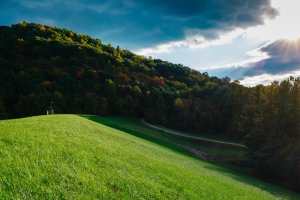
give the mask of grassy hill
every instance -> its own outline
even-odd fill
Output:
[[[179,135],[171,134],[165,131],[162,131],[162,129],[166,130],[175,131],[164,127],[160,127],[159,129],[149,127],[143,124],[140,119],[135,119],[119,117],[113,117],[105,118],[93,115],[79,115],[88,119],[102,124],[118,130],[123,131],[132,135],[139,137],[176,151],[183,154],[195,156],[195,151],[191,151],[194,150],[204,152],[207,154],[211,155],[211,157],[206,159],[216,164],[228,167],[233,167],[230,165],[228,165],[228,161],[235,162],[233,161],[245,162],[249,162],[247,148],[242,147],[238,146],[221,143],[217,143],[204,141],[200,139],[196,139],[195,137],[199,136],[206,139],[211,140],[215,140],[234,143],[235,142],[221,136],[212,136],[196,134],[195,133],[177,132],[183,135],[190,136],[194,138],[185,137]],[[249,166],[245,165],[247,166],[242,167],[242,171],[245,172],[245,168],[249,172]],[[238,170],[237,166],[235,165],[233,170]],[[251,167],[251,170],[255,170],[255,169]]]
[[[0,199],[130,199],[299,199],[300,195],[279,188],[210,164],[190,157],[126,133],[75,115],[54,115],[52,116],[42,116],[11,120],[0,121]]]

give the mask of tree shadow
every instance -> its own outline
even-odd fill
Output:
[[[235,180],[254,187],[258,188],[263,191],[268,193],[275,197],[275,198],[280,197],[280,200],[284,195],[284,199],[300,199],[300,195],[299,194],[286,189],[264,181],[248,175],[228,169],[214,165],[211,165],[207,166],[202,166],[205,168],[211,170],[215,172],[218,172],[223,175]]]
[[[183,147],[179,144],[172,142],[154,135],[147,134],[140,130],[133,129],[129,127],[127,127],[121,124],[117,124],[112,122],[111,119],[107,118],[103,118],[98,116],[92,115],[77,115],[79,116],[97,123],[101,124],[132,135],[145,140],[152,142],[156,144],[167,148],[177,152],[183,155],[188,156],[195,158],[187,149]]]
[[[199,159],[188,150],[179,144],[169,141],[163,138],[160,138],[156,136],[145,133],[140,130],[133,129],[113,121],[112,122],[113,118],[103,118],[99,116],[93,115],[81,115],[83,114],[77,116],[79,116],[97,123],[101,124],[132,135],[145,140],[152,142],[156,144],[177,152],[182,155],[190,157],[199,160]],[[300,194],[287,192],[285,189],[274,185],[244,174],[239,172],[235,172],[234,170],[212,164],[203,166],[203,167],[210,170],[215,171],[230,178],[244,183],[258,188],[276,197],[282,197],[283,193],[286,194],[286,199],[300,199]],[[201,161],[206,162],[206,161],[200,159]]]

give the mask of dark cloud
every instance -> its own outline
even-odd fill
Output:
[[[261,53],[265,53],[270,57],[255,63],[250,63],[246,66],[242,67],[242,66],[227,68],[216,69],[208,70],[210,74],[217,75],[223,75],[225,74],[231,78],[241,80],[246,76],[252,77],[264,74],[275,75],[280,75],[292,73],[300,70],[300,39],[293,41],[285,39],[281,39],[273,42],[263,47],[259,50]]]
[[[208,39],[213,39],[217,37],[221,34],[239,28],[245,28],[259,25],[263,23],[264,18],[274,18],[279,12],[270,6],[270,0],[188,0],[184,1],[180,0],[153,0],[149,1],[139,0],[106,0],[100,1],[92,0],[88,1],[74,0],[67,0],[63,1],[55,0],[8,0],[6,1],[0,1],[0,24],[10,25],[25,20],[32,22],[41,23],[48,22],[59,27],[71,29],[97,37],[101,39],[105,42],[111,42],[115,45],[119,45],[130,49],[153,46],[158,44],[185,39],[187,32],[200,34]]]
[[[261,53],[267,53],[270,58],[261,61],[255,64],[246,74],[251,76],[263,73],[265,73],[273,75],[277,75],[282,74],[291,73],[295,71],[300,70],[300,40],[295,41],[285,40],[287,39],[282,39],[274,42],[260,49]]]

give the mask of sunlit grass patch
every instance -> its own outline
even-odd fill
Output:
[[[192,158],[123,132],[74,115],[54,115],[52,116],[43,116],[12,120],[0,121],[0,199],[255,199],[296,199],[300,196],[276,187],[213,165]]]

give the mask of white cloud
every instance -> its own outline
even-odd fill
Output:
[[[155,47],[150,48],[146,48],[135,51],[135,53],[147,56],[154,54],[167,52],[171,52],[176,47],[183,47],[191,49],[197,49],[206,48],[210,46],[218,46],[230,43],[232,42],[232,40],[245,33],[243,29],[237,29],[237,30],[221,35],[220,33],[220,37],[216,39],[209,40],[204,38],[201,34],[201,33],[194,34],[193,35],[191,30],[186,32],[186,39],[181,41],[172,42],[155,46]]]
[[[248,77],[244,77],[244,79],[240,81],[241,84],[245,86],[254,86],[260,84],[267,85],[274,81],[279,81],[279,82],[284,80],[290,77],[291,76],[295,77],[299,77],[300,75],[300,71],[295,71],[291,73],[277,75],[263,74],[258,76]]]
[[[204,38],[201,34],[197,36],[198,35],[192,36],[187,36],[186,41],[187,41],[186,43],[189,47],[193,49],[204,48],[211,46],[217,46],[226,44],[231,43],[233,39],[237,38],[239,36],[244,34],[244,30],[240,29],[237,29],[235,30],[225,34],[220,34],[219,38],[212,40],[208,40]]]
[[[272,6],[276,8],[280,11],[280,16],[277,16],[275,20],[270,20],[266,18],[265,23],[266,24],[255,27],[248,28],[245,35],[249,38],[257,38],[269,40],[285,39],[289,39],[294,40],[300,38],[300,27],[295,24],[296,20],[300,19],[300,11],[299,13],[300,1],[298,0],[272,0]]]
[[[136,54],[142,55],[149,56],[154,53],[163,53],[172,51],[174,47],[178,47],[185,46],[185,44],[186,43],[178,41],[180,42],[171,42],[166,44],[162,44],[151,48],[146,48],[135,51]]]
[[[263,52],[262,53],[261,48],[265,47],[271,43],[268,43],[263,46],[247,52],[244,54],[244,58],[241,59],[236,62],[226,64],[226,65],[215,66],[211,67],[203,68],[199,68],[199,70],[204,70],[221,69],[243,67],[252,67],[258,62],[265,59],[269,58],[269,54],[268,56],[267,52]]]

